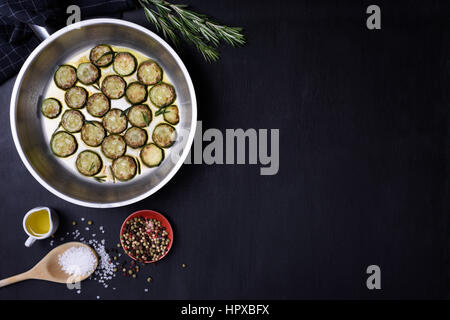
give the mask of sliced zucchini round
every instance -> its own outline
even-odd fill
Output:
[[[85,62],[87,63],[82,63],[78,66],[77,71],[77,77],[80,82],[86,85],[88,85],[92,84],[96,82],[100,76],[100,72],[98,68],[93,64],[89,62]]]
[[[142,62],[139,66],[137,72],[137,78],[142,84],[147,85],[154,85],[158,83],[162,80],[163,76],[163,71],[161,67],[155,61],[151,60],[149,60]]]
[[[176,97],[175,89],[172,85],[165,83],[161,83],[151,87],[149,95],[150,95],[150,99],[155,106],[158,107],[163,107],[169,105],[173,103]]]
[[[160,147],[165,148],[167,148],[173,145],[177,138],[177,134],[176,129],[172,126],[168,124],[165,123],[161,123],[156,126],[153,132],[152,137],[154,143]]]
[[[146,144],[148,138],[147,131],[143,129],[136,127],[130,127],[126,132],[124,136],[125,141],[127,145],[133,148],[139,148]]]
[[[88,113],[95,117],[101,117],[107,113],[110,109],[110,100],[102,93],[96,93],[91,95],[88,99],[86,107]]]
[[[113,60],[114,56],[114,52],[110,46],[105,44],[100,44],[95,47],[90,51],[90,55],[89,57],[91,62],[95,65],[99,67],[105,67],[109,65]]]
[[[116,134],[112,134],[112,135],[107,136],[102,143],[101,149],[105,156],[113,160],[118,158],[124,155],[126,151],[126,144],[122,136]]]
[[[112,166],[112,171],[115,178],[121,181],[126,181],[131,179],[136,175],[137,169],[137,165],[135,159],[129,156],[123,156],[113,161]]]
[[[44,116],[48,118],[53,119],[57,117],[60,113],[62,109],[61,103],[56,99],[54,98],[48,98],[44,100],[43,101],[41,105],[41,111]]]
[[[66,110],[63,114],[61,120],[61,124],[63,128],[67,131],[72,133],[79,132],[81,129],[84,123],[84,117],[82,113],[77,110]]]
[[[127,115],[128,119],[132,125],[138,127],[142,128],[148,126],[152,120],[152,113],[150,109],[147,105],[143,104],[139,104],[141,105],[136,105],[132,107],[129,111]]]
[[[81,137],[82,139],[88,146],[95,147],[99,146],[105,138],[106,134],[105,130],[100,122],[96,121],[85,121],[84,125],[82,126],[81,133]]]
[[[67,105],[71,108],[78,109],[83,108],[86,103],[88,96],[88,92],[84,88],[77,86],[76,86],[67,90],[65,94],[65,101]]]
[[[105,77],[102,83],[101,91],[109,98],[112,99],[118,99],[122,97],[124,95],[126,87],[126,83],[125,81],[122,77],[115,75],[110,75],[106,77]]]
[[[131,82],[126,89],[125,95],[128,101],[132,104],[138,104],[143,102],[148,99],[147,98],[147,90],[146,86],[138,82]]]
[[[100,172],[103,166],[101,158],[96,152],[89,150],[85,150],[78,154],[76,161],[76,167],[78,171],[82,174],[86,176],[93,176]]]
[[[131,54],[127,52],[120,52],[118,53],[117,53],[114,59],[113,66],[114,71],[118,74],[122,76],[126,76],[130,75],[135,72],[137,64],[137,61],[135,57]]]
[[[127,118],[123,113],[123,111],[119,109],[111,109],[103,118],[103,125],[104,127],[109,133],[114,134],[120,133],[124,131],[127,127],[128,123]]]
[[[66,90],[74,86],[77,80],[76,70],[73,66],[69,65],[60,65],[55,73],[54,78],[55,84],[61,89]]]
[[[77,149],[78,145],[76,140],[74,136],[67,132],[63,131],[59,131],[53,134],[50,142],[50,146],[52,151],[56,156],[61,157],[67,157],[75,153]]]
[[[169,123],[173,125],[174,125],[178,124],[179,120],[179,113],[178,108],[176,105],[172,105],[172,106],[165,107],[163,115],[164,120]]]
[[[148,167],[155,167],[160,165],[160,164],[164,159],[164,150],[155,144],[154,143],[150,143],[141,149],[140,156],[141,159],[144,164]]]

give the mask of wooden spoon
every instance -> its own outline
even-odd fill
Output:
[[[90,276],[97,267],[98,263],[98,258],[94,250],[89,246],[80,242],[68,242],[57,247],[52,250],[39,262],[31,269],[29,271],[1,280],[0,281],[0,288],[20,281],[31,279],[36,279],[50,281],[60,283],[72,283],[84,280]],[[58,256],[62,254],[71,247],[85,247],[90,249],[94,255],[96,259],[95,265],[93,270],[91,273],[75,277],[72,277],[62,270],[58,262]]]

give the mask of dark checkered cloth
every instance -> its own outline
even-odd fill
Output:
[[[84,20],[92,17],[109,16],[120,17],[122,12],[137,8],[133,0],[36,0],[0,0],[0,83],[2,83],[12,76],[17,73],[30,53],[40,42],[28,25],[33,24],[46,27],[59,28],[64,26],[69,15],[66,12],[68,6],[73,5],[78,5],[81,10],[81,19]]]

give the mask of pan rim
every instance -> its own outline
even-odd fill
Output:
[[[190,151],[194,138],[197,125],[197,102],[194,87],[189,73],[182,60],[167,42],[153,32],[137,24],[123,20],[110,18],[97,18],[82,21],[69,25],[57,31],[51,35],[36,47],[28,57],[18,73],[13,89],[11,97],[10,110],[10,119],[11,131],[16,149],[23,163],[32,176],[46,189],[55,195],[64,200],[81,206],[95,208],[112,208],[125,206],[135,203],[144,199],[156,192],[169,182],[182,166]],[[21,143],[18,135],[16,123],[16,112],[17,108],[18,92],[28,67],[36,57],[43,49],[60,36],[74,29],[76,29],[95,24],[110,24],[121,25],[135,29],[148,35],[161,44],[175,60],[180,68],[186,80],[191,97],[192,113],[189,137],[181,155],[175,165],[164,178],[155,186],[143,193],[130,199],[116,202],[106,203],[90,202],[77,199],[63,193],[52,186],[48,183],[36,172],[22,149]]]

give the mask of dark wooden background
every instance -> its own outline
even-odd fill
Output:
[[[71,221],[83,217],[106,229],[104,236],[111,247],[116,245],[122,220],[135,210],[147,208],[163,212],[173,223],[176,239],[172,252],[159,264],[145,267],[136,281],[119,275],[106,290],[95,282],[83,282],[80,296],[63,286],[39,281],[28,281],[0,290],[0,299],[20,298],[109,299],[194,299],[249,298],[262,299],[333,298],[444,298],[448,292],[448,157],[448,82],[447,78],[450,6],[444,1],[376,1],[382,12],[382,30],[370,31],[365,26],[367,1],[221,1],[189,0],[195,9],[212,15],[226,23],[245,27],[249,45],[239,49],[223,48],[220,63],[206,64],[192,48],[186,47],[180,54],[192,76],[198,97],[199,116],[204,128],[280,128],[280,172],[274,176],[260,176],[258,165],[187,165],[160,191],[144,201],[122,208],[103,210],[83,208],[63,201],[49,193],[33,179],[19,159],[10,134],[9,101],[14,79],[0,86],[0,187],[1,191],[0,278],[21,272],[30,267],[50,249],[49,241],[42,241],[29,248],[23,246],[22,216],[33,206],[48,205],[60,211],[62,222],[57,238],[72,229]],[[370,291],[366,288],[366,266],[378,264],[382,272],[382,290]],[[142,13],[126,13],[125,18],[151,28]],[[144,281],[148,274],[154,279],[150,286]]]

